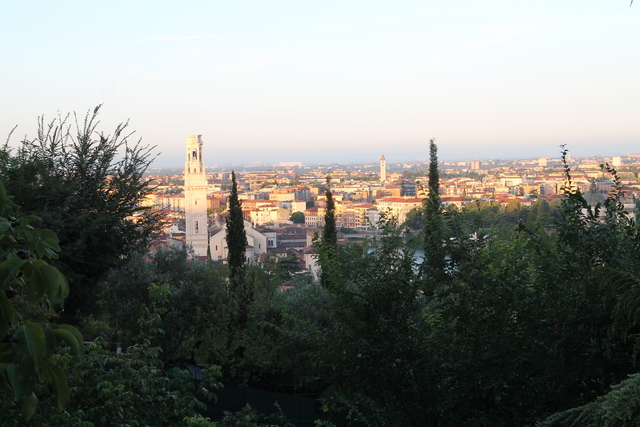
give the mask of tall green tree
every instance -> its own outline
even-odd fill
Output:
[[[52,229],[59,237],[63,250],[54,264],[68,277],[71,293],[66,302],[65,317],[73,317],[80,308],[84,313],[93,309],[96,285],[104,274],[134,250],[146,248],[147,241],[159,228],[158,216],[141,206],[142,199],[153,189],[142,175],[154,157],[153,148],[132,140],[132,133],[128,129],[128,122],[117,125],[112,133],[106,134],[98,130],[100,105],[81,118],[75,115],[60,116],[47,124],[43,116],[38,119],[37,137],[30,139],[26,136],[19,149],[14,152],[6,143],[0,151],[0,174],[6,183],[7,189],[15,195],[14,200],[25,214],[38,215],[44,227]]]
[[[330,270],[335,269],[338,257],[337,238],[337,231],[335,215],[335,204],[332,193],[329,186],[331,180],[329,176],[327,178],[327,189],[325,193],[326,198],[325,215],[325,223],[319,248],[319,260],[322,268],[321,281],[325,287],[330,287],[332,274]]]
[[[434,192],[439,195],[439,172],[438,167],[437,146],[435,143],[435,138],[431,138],[429,146],[430,154],[430,159],[428,181],[429,193]]]
[[[335,203],[333,199],[332,192],[328,189],[325,194],[326,198],[325,217],[325,223],[322,236],[323,240],[323,243],[330,245],[334,247],[337,246],[337,231],[335,215]]]
[[[444,241],[444,225],[442,217],[442,208],[439,193],[439,174],[438,167],[437,146],[433,137],[429,143],[430,154],[429,177],[428,183],[429,191],[428,197],[423,201],[424,213],[424,226],[423,230],[424,246],[424,261],[421,266],[421,271],[427,280],[443,281],[445,277],[446,261],[443,245]]]
[[[241,202],[238,197],[237,183],[234,170],[232,172],[232,184],[231,193],[229,199],[229,214],[226,221],[226,238],[228,249],[228,254],[227,258],[229,266],[231,280],[236,282],[240,280],[243,275],[246,258],[246,248],[248,243],[244,226],[244,221]]]
[[[253,299],[253,291],[249,283],[246,279],[245,271],[246,257],[246,248],[248,243],[244,226],[244,221],[241,202],[238,197],[237,183],[234,170],[232,173],[232,184],[231,193],[229,199],[229,213],[226,223],[226,238],[228,250],[227,258],[229,267],[231,305],[235,305],[236,319],[241,331],[246,328],[249,317],[249,308]],[[243,358],[244,348],[241,346],[236,349],[238,357]],[[234,341],[233,334],[230,334],[228,345],[230,349]]]

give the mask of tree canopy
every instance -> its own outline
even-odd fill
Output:
[[[43,115],[38,119],[36,136],[32,138],[25,137],[17,150],[12,150],[7,142],[0,151],[0,177],[5,181],[8,191],[14,195],[14,200],[24,214],[36,215],[44,226],[56,232],[63,249],[54,264],[67,276],[72,290],[66,304],[65,316],[74,316],[78,310],[89,310],[94,300],[92,294],[97,282],[111,268],[115,266],[133,250],[145,248],[149,238],[158,229],[158,218],[149,210],[141,207],[142,200],[152,189],[142,176],[154,157],[153,148],[132,140],[133,134],[128,131],[128,122],[118,124],[110,135],[98,130],[100,105],[80,119],[76,114],[60,116],[47,123]]]
[[[298,211],[291,214],[290,220],[294,223],[300,224],[304,224],[305,222],[305,217],[303,212],[300,212]]]

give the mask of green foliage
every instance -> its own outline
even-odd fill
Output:
[[[431,138],[429,146],[430,156],[430,160],[428,182],[429,192],[439,193],[439,174],[438,167],[437,146],[435,143],[435,138]]]
[[[497,229],[514,228],[523,221],[530,228],[540,227],[550,230],[554,229],[557,222],[561,220],[561,215],[558,202],[554,200],[551,204],[540,198],[530,207],[520,205],[514,200],[505,207],[494,201],[484,201],[476,200],[466,205],[464,209],[460,212],[461,220],[467,228],[471,228],[488,230],[492,228]],[[428,203],[426,199],[422,207],[412,209],[407,215],[407,219],[404,225],[414,230],[425,229],[425,211]],[[447,210],[451,210],[454,206],[450,206]]]
[[[222,381],[231,384],[270,384],[275,388],[284,382],[283,372],[286,368],[282,354],[287,350],[279,347],[274,325],[279,322],[283,295],[277,291],[281,283],[275,260],[268,259],[247,265],[244,272],[244,281],[252,290],[252,298],[245,307],[246,321],[243,325],[238,321],[241,311],[229,283],[228,270],[223,266],[189,261],[185,251],[166,250],[157,252],[153,255],[132,257],[118,270],[114,270],[102,288],[109,291],[101,294],[100,311],[96,320],[108,326],[104,331],[112,342],[120,342],[124,348],[140,342],[138,325],[135,321],[140,306],[144,304],[148,306],[151,302],[148,295],[140,291],[155,282],[163,282],[169,285],[167,312],[163,315],[161,327],[166,333],[153,339],[153,343],[163,349],[160,359],[166,363],[189,360],[193,363],[216,364],[222,367]]]
[[[423,228],[425,224],[424,223],[424,213],[423,209],[419,208],[413,208],[407,213],[406,217],[406,221],[404,225],[408,227],[413,230],[419,230]]]
[[[291,221],[294,223],[303,224],[305,223],[305,217],[303,212],[298,212],[300,211],[292,213],[290,220]]]
[[[214,309],[220,322],[225,318],[225,302],[228,298],[226,280],[226,276],[222,271],[201,263],[189,263],[185,250],[160,250],[151,256],[133,255],[119,268],[111,271],[101,289],[96,322],[102,322],[108,327],[95,332],[106,334],[110,341],[119,343],[126,348],[140,342],[139,326],[136,320],[141,306],[148,306],[151,302],[147,289],[154,283],[167,283],[169,287],[169,300],[167,313],[163,315],[162,327],[167,333],[161,336],[156,336],[154,342],[163,348],[162,359],[166,362],[193,358],[194,347],[201,337],[210,334],[220,335],[220,331],[211,330],[211,313]],[[91,335],[92,339],[98,335]]]
[[[238,197],[236,177],[232,170],[232,186],[231,193],[229,197],[229,214],[226,225],[227,232],[226,239],[228,247],[228,262],[230,270],[230,276],[232,280],[237,280],[242,274],[243,268],[246,261],[245,257],[247,241],[242,210],[242,204]]]
[[[294,386],[294,392],[305,394],[319,393],[330,385],[331,361],[326,358],[324,352],[324,344],[327,337],[326,332],[332,330],[334,323],[332,316],[332,307],[333,295],[329,293],[325,287],[318,283],[300,283],[284,294],[285,300],[282,312],[282,322],[279,329],[281,347],[288,350],[282,354],[289,368],[285,371],[288,379]]]
[[[371,251],[360,245],[341,246],[338,259],[342,262],[338,268],[331,270],[333,286],[322,293],[309,287],[307,292],[313,291],[303,309],[291,312],[297,347],[307,350],[308,365],[324,379],[338,386],[331,407],[341,408],[345,403],[356,421],[374,424],[378,422],[396,425],[410,425],[423,418],[424,410],[417,410],[422,406],[426,408],[427,398],[415,398],[426,385],[424,334],[421,311],[424,304],[416,277],[415,253],[405,246],[406,234],[396,228],[391,217],[383,223],[381,240],[373,245],[376,249]],[[314,308],[305,306],[315,301],[321,302]]]
[[[325,217],[324,219],[325,223],[321,240],[316,239],[315,243],[318,250],[319,260],[322,267],[321,278],[321,283],[327,287],[333,286],[330,280],[331,275],[330,270],[336,267],[337,259],[337,230],[335,216],[335,204],[331,191],[327,190],[325,194],[326,196]],[[327,177],[327,186],[330,182],[330,177]]]
[[[423,202],[424,217],[423,238],[424,260],[420,267],[422,273],[426,281],[440,281],[445,280],[446,266],[445,254],[443,250],[443,246],[445,239],[445,229],[442,216],[442,207],[439,195],[439,179],[438,168],[437,147],[434,139],[430,139],[430,144],[429,195]]]
[[[212,399],[212,390],[221,387],[216,378],[220,375],[219,367],[213,366],[203,373],[204,380],[197,388],[189,375],[177,370],[168,375],[159,359],[162,349],[151,344],[156,335],[162,335],[161,318],[166,309],[170,287],[152,285],[149,289],[151,305],[142,307],[139,319],[141,343],[129,347],[123,354],[115,354],[107,349],[105,341],[100,338],[90,345],[84,357],[78,357],[67,351],[53,356],[56,362],[68,375],[70,396],[68,405],[64,411],[55,410],[53,403],[54,397],[47,387],[36,388],[35,392],[40,398],[39,408],[32,421],[44,425],[57,426],[76,425],[99,426],[122,425],[156,425],[161,424],[174,425],[182,424],[185,418],[194,419],[200,418],[196,411],[204,406],[196,397],[197,392]],[[5,404],[3,420],[11,425],[19,425],[16,408]]]
[[[537,427],[630,427],[640,425],[640,374],[632,374],[628,379],[613,387],[609,393],[586,405],[558,413],[536,424]]]
[[[259,413],[248,404],[247,403],[240,411],[233,413],[226,411],[224,412],[225,416],[219,423],[219,427],[295,427],[286,418],[282,412],[281,408],[276,404],[277,412],[269,416],[265,416]]]
[[[186,423],[187,427],[217,427],[218,425],[210,420],[207,416],[207,418],[197,417],[186,417],[182,420]]]
[[[295,254],[293,254],[283,258],[279,258],[277,262],[277,268],[280,274],[280,277],[283,282],[285,282],[293,279],[294,275],[302,270],[300,263],[300,261]]]
[[[37,229],[29,224],[39,218],[30,216],[20,219],[4,216],[7,205],[13,208],[0,181],[0,299],[0,387],[6,387],[11,391],[8,401],[21,403],[19,411],[27,421],[34,416],[38,402],[35,390],[42,383],[50,383],[55,391],[54,408],[63,409],[67,404],[70,392],[66,376],[57,364],[55,353],[61,346],[68,345],[75,354],[82,354],[84,349],[82,335],[72,326],[40,322],[26,321],[23,316],[25,304],[34,307],[45,304],[50,310],[62,304],[67,296],[69,289],[66,279],[58,270],[47,263],[43,258],[54,258],[60,249],[57,236],[51,230]],[[14,301],[23,303],[14,305]]]
[[[323,244],[329,245],[335,247],[337,244],[337,231],[335,217],[335,203],[333,199],[332,192],[327,190],[325,194],[326,195],[325,220],[325,225],[324,225],[322,238]]]
[[[157,228],[157,216],[140,207],[140,202],[151,189],[142,176],[152,159],[151,147],[129,142],[132,133],[127,133],[128,123],[119,124],[110,135],[97,131],[99,106],[81,120],[76,116],[60,116],[48,124],[39,117],[37,135],[34,139],[25,139],[14,154],[6,143],[0,152],[0,173],[9,191],[15,195],[14,200],[25,214],[37,215],[44,226],[53,230],[58,236],[63,250],[54,264],[67,276],[72,291],[66,303],[64,317],[72,317],[81,309],[85,311],[92,309],[96,283],[110,268],[116,265],[134,249],[146,247],[147,239]],[[135,221],[130,220],[137,213]]]
[[[357,234],[357,230],[356,230],[352,228],[344,227],[340,227],[339,231],[343,234]]]
[[[539,199],[530,207],[526,220],[527,225],[531,228],[538,226],[546,227],[547,228],[552,224],[554,219],[551,206],[544,199]]]
[[[245,276],[246,252],[247,240],[241,203],[238,197],[235,174],[232,170],[232,187],[229,199],[229,214],[226,224],[226,238],[228,249],[227,259],[229,267],[230,295],[230,303],[235,307],[231,311],[234,313],[235,319],[241,330],[245,328],[249,320],[249,309],[253,296],[253,288]],[[235,346],[236,357],[243,358],[244,346]],[[230,349],[234,339],[229,337],[228,344]]]
[[[637,304],[640,299],[640,267],[637,226],[622,212],[615,190],[603,206],[588,210],[579,192],[568,191],[557,214],[540,200],[530,221],[487,228],[484,216],[490,212],[505,215],[532,213],[514,205],[509,209],[487,203],[464,212],[438,210],[436,205],[425,205],[424,260],[419,268],[410,250],[413,237],[387,221],[382,237],[371,252],[358,247],[340,248],[338,262],[327,268],[332,286],[324,296],[321,303],[292,318],[297,322],[286,325],[295,348],[305,349],[308,369],[336,386],[331,405],[348,408],[352,418],[367,425],[463,425],[496,426],[530,425],[559,410],[558,419],[572,420],[564,425],[582,425],[603,410],[601,404],[589,404],[634,371],[639,347]],[[625,392],[620,394],[611,425],[632,425],[635,419],[635,386],[626,385]],[[326,323],[310,321],[322,313]]]

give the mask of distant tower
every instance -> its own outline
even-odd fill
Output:
[[[471,169],[474,170],[480,170],[481,168],[481,161],[477,160],[471,162]]]
[[[622,161],[622,157],[620,156],[615,156],[613,157],[612,158],[612,166],[615,167],[621,167],[623,163]]]
[[[384,155],[383,154],[380,160],[380,182],[386,182],[386,160]]]
[[[205,168],[202,157],[202,149],[203,143],[200,135],[186,135],[186,158],[184,176],[185,209],[186,227],[186,243],[192,247],[196,256],[206,256],[208,245],[207,208],[207,186]]]

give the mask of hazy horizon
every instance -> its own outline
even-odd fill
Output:
[[[629,6],[629,0],[592,0],[575,3],[468,0],[452,3],[428,1],[330,1],[319,3],[286,0],[234,2],[188,1],[179,3],[137,2],[39,2],[27,0],[3,4],[0,50],[5,65],[0,71],[4,83],[0,96],[0,136],[5,136],[18,124],[13,144],[24,135],[35,136],[38,115],[50,121],[59,113],[76,112],[80,115],[102,103],[100,130],[108,133],[126,119],[145,144],[156,145],[160,154],[152,167],[177,167],[183,161],[185,134],[203,134],[205,164],[296,162],[376,162],[383,153],[390,162],[428,158],[428,139],[435,137],[443,160],[556,157],[565,143],[575,157],[632,154],[640,144],[640,82],[640,55],[635,54],[640,36],[640,5]]]
[[[258,168],[265,167],[285,167],[278,164],[283,163],[300,162],[304,167],[329,166],[360,166],[371,165],[377,168],[379,164],[380,157],[363,159],[353,156],[353,159],[338,159],[318,160],[314,159],[310,161],[299,160],[291,160],[287,161],[277,159],[273,161],[233,162],[216,162],[209,164],[205,162],[205,168],[220,170],[232,167]],[[559,146],[555,155],[523,156],[508,157],[504,156],[492,157],[481,157],[459,158],[457,157],[445,158],[439,155],[439,162],[470,162],[476,160],[483,162],[504,162],[524,160],[535,160],[543,158],[560,160],[561,154],[561,150]],[[610,158],[617,156],[623,157],[634,154],[640,154],[640,149],[635,152],[621,153],[607,153],[605,149],[602,154],[584,155],[577,155],[569,151],[572,161],[577,159]],[[430,159],[424,156],[420,158],[404,158],[400,157],[396,158],[392,155],[385,154],[386,161],[388,167],[405,163],[421,162],[427,165]],[[184,166],[184,162],[179,162],[175,164],[165,166],[152,164],[149,169],[154,170],[162,169],[169,170],[181,170]]]

